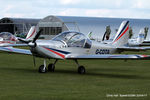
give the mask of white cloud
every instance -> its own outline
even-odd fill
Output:
[[[4,13],[4,15],[2,16],[15,18],[20,18],[24,17],[24,14],[16,13]]]
[[[8,5],[1,11],[4,12],[8,12],[15,7],[12,5]]]
[[[78,10],[79,9],[68,8],[70,9],[65,9],[59,12],[58,14],[64,16],[69,16],[72,15],[70,16],[80,15],[81,11],[82,12],[80,8],[80,14]]]
[[[79,4],[80,2],[80,0],[60,0],[60,4],[64,5],[75,4]]]
[[[150,5],[150,0],[54,0],[56,1],[52,0],[23,0],[25,1],[17,0],[0,0],[2,5],[0,7],[0,12],[1,10],[0,16],[1,18],[6,16],[15,17],[22,17],[29,18],[27,17],[38,18],[42,18],[49,15],[55,15],[74,16],[84,16],[103,17],[117,17],[136,18],[150,18],[150,13],[149,15],[150,8],[149,3]]]
[[[133,8],[144,9],[150,9],[150,0],[133,0],[135,1],[131,3],[133,3]]]

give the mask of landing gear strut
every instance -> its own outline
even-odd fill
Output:
[[[85,70],[84,66],[80,66],[76,58],[75,63],[77,64],[78,68],[77,70],[79,74],[85,74],[86,70]],[[46,63],[46,59],[44,59],[44,65],[41,65],[39,68],[39,72],[42,73],[46,73],[47,72]],[[48,71],[53,72],[55,71],[55,64],[57,63],[58,59],[56,59],[55,62],[48,65]]]
[[[80,66],[77,60],[75,60],[75,62],[78,66],[78,73],[81,74],[85,74],[86,70],[85,70],[84,66]]]

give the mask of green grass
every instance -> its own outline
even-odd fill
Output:
[[[43,59],[38,58],[36,59],[37,67],[33,67],[32,56],[21,55],[0,53],[0,100],[102,100],[106,99],[106,100],[110,99],[114,100],[118,99],[124,100],[128,99],[133,100],[141,99],[146,100],[150,100],[150,60],[143,61],[137,60],[131,60],[127,61],[119,60],[81,60],[78,62],[86,67],[86,75],[81,75],[77,74],[77,67],[73,60],[64,61],[62,60],[56,64],[56,69],[54,73],[49,72],[42,74],[37,71],[39,66],[43,63]],[[106,97],[107,94],[147,94],[147,96],[143,97]],[[47,63],[55,61],[53,60],[47,60]]]

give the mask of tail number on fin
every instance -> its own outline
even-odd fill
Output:
[[[95,54],[109,54],[111,52],[107,49],[97,49],[95,52]]]

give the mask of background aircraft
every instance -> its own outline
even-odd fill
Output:
[[[115,37],[112,42],[113,43],[108,44],[100,43],[102,42],[92,41],[86,36],[83,33],[71,31],[61,33],[55,37],[51,40],[37,40],[42,30],[39,31],[35,36],[32,41],[28,40],[20,39],[19,40],[27,44],[25,45],[30,47],[30,50],[19,49],[15,48],[4,47],[0,48],[1,51],[11,52],[25,54],[32,55],[38,57],[44,58],[44,64],[39,67],[39,71],[40,73],[44,73],[47,72],[46,63],[46,59],[56,59],[55,62],[48,65],[48,70],[53,72],[55,69],[55,65],[56,63],[59,59],[64,60],[71,59],[75,61],[78,66],[78,73],[83,74],[85,73],[85,68],[78,63],[78,59],[108,59],[106,60],[113,59],[149,59],[150,57],[150,56],[144,55],[119,55],[115,53],[120,53],[127,50],[136,51],[145,50],[150,49],[150,47],[130,47],[124,46],[128,43],[129,31],[129,21],[123,21],[121,24],[119,29]],[[35,64],[35,59],[34,62]]]
[[[5,46],[11,44],[15,44],[20,41],[18,40],[20,37],[17,37],[9,32],[1,32],[0,35],[0,46]],[[34,26],[32,26],[27,34],[26,39],[26,40],[30,41],[33,40],[34,36],[35,38],[36,32],[36,27]],[[23,38],[21,38],[21,39],[22,39]],[[18,45],[19,45],[19,44],[18,43]]]
[[[128,45],[131,46],[139,46],[144,42],[145,38],[145,34],[144,29],[141,29],[137,37],[133,39],[129,39],[128,41]]]
[[[0,46],[6,45],[9,44],[16,44],[17,40],[18,40],[17,37],[16,37],[10,33],[8,32],[1,32],[0,35]]]
[[[145,32],[143,31],[145,31],[144,28],[142,28],[139,33],[137,37],[136,38],[132,38],[128,40],[128,45],[131,46],[150,46],[150,41],[145,39],[147,38],[147,36]],[[108,40],[103,40],[105,41],[100,40],[97,36],[97,38],[92,37],[92,32],[91,32],[86,36],[88,36],[90,40],[101,42],[105,44],[108,44],[112,42],[114,40],[112,38]]]

